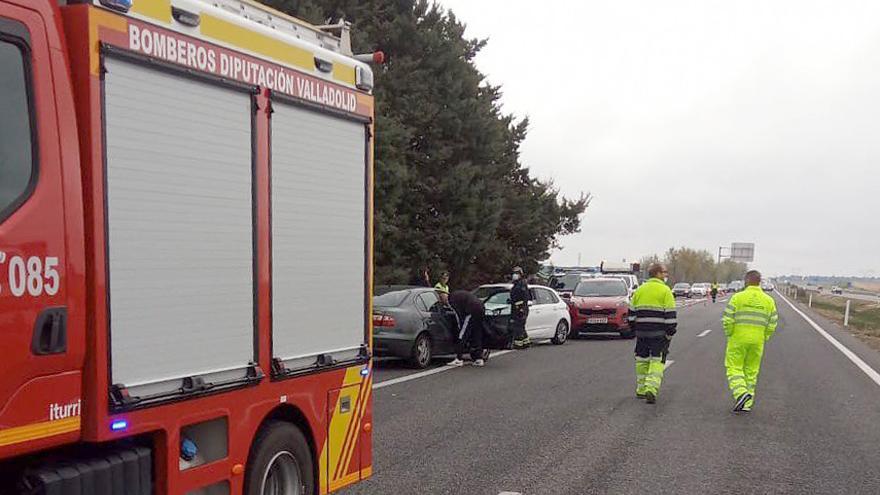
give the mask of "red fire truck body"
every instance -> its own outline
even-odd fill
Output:
[[[372,121],[372,72],[348,48],[348,25],[314,27],[247,0],[101,0],[74,2],[0,0],[0,257],[0,323],[3,372],[0,378],[0,493],[153,493],[158,494],[327,493],[371,476],[371,439]]]

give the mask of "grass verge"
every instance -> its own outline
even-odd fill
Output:
[[[880,350],[880,307],[877,303],[852,299],[851,304],[848,330],[876,350]],[[842,325],[844,321],[846,299],[841,297],[832,297],[813,293],[812,309],[823,316]],[[806,304],[809,295],[799,294],[798,302]]]

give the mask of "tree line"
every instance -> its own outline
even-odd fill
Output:
[[[746,263],[732,261],[728,259],[717,262],[713,254],[706,250],[702,250],[685,247],[668,249],[662,256],[656,255],[645,256],[641,260],[642,271],[646,271],[652,263],[661,262],[665,264],[669,271],[669,283],[673,284],[680,282],[692,283],[709,282],[728,283],[735,280],[742,280],[748,268]]]
[[[353,23],[352,44],[354,53],[385,52],[387,63],[374,68],[376,113],[375,132],[375,284],[406,283],[419,267],[429,266],[433,273],[448,269],[454,286],[465,287],[500,279],[516,264],[533,274],[556,246],[560,236],[580,231],[581,217],[591,201],[588,193],[574,199],[563,198],[553,184],[534,178],[520,160],[520,146],[527,134],[529,121],[504,113],[500,105],[501,87],[489,85],[474,63],[474,58],[487,41],[465,37],[465,26],[453,14],[426,0],[266,0],[266,4],[312,23],[322,24],[343,18]]]

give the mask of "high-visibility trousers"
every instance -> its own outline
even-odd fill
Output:
[[[750,393],[754,398],[764,347],[764,342],[744,341],[737,340],[734,336],[728,339],[725,357],[725,366],[729,387],[735,400],[745,393]]]
[[[658,396],[665,369],[665,365],[663,362],[663,355],[667,348],[668,342],[665,336],[654,338],[638,338],[636,343],[635,354],[635,364],[637,383],[636,394],[643,395],[650,392],[656,396]]]

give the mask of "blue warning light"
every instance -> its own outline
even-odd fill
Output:
[[[116,420],[111,423],[110,428],[113,431],[121,431],[127,429],[128,425],[127,421],[125,420]]]

